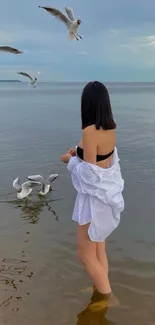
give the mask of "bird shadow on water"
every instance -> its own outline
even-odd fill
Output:
[[[29,259],[27,255],[26,247],[25,244],[30,240],[24,240],[19,249],[20,251],[18,257],[16,252],[10,256],[4,254],[4,256],[0,258],[0,315],[6,315],[8,318],[7,314],[10,310],[14,312],[20,312],[20,304],[28,299],[31,294],[30,288],[30,284],[34,276],[36,271],[34,266]],[[62,199],[61,197],[52,199],[50,198],[39,198],[35,196],[24,200],[2,201],[13,205],[15,209],[20,209],[21,217],[27,221],[32,224],[38,224],[40,217],[40,213],[45,209],[47,209],[58,223],[59,218],[52,206],[52,202],[58,201]],[[26,232],[26,236],[30,236],[30,232]],[[24,238],[27,239],[28,237]]]
[[[54,209],[53,210],[52,203],[59,201],[60,201],[64,198],[61,197],[53,198],[44,197],[40,196],[32,196],[21,200],[15,199],[17,200],[0,200],[0,203],[7,203],[12,204],[15,208],[20,209],[21,209],[21,216],[22,218],[27,220],[31,223],[33,224],[37,224],[39,221],[40,217],[40,213],[45,209],[51,213],[55,221],[59,222],[59,217]]]
[[[56,212],[52,207],[52,202],[56,201],[61,200],[61,198],[48,200],[42,198],[38,201],[33,201],[29,199],[27,199],[20,201],[12,201],[12,203],[16,208],[20,208],[21,210],[21,216],[22,218],[27,220],[31,223],[33,224],[37,224],[38,223],[40,218],[40,214],[44,209],[45,208],[49,211],[57,222],[59,221],[59,217]]]

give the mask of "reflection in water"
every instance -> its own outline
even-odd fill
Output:
[[[97,301],[96,298],[96,292],[93,292],[93,294],[91,298],[91,302],[88,304],[87,308],[82,311],[82,312],[77,315],[77,325],[116,325],[116,323],[109,321],[105,316],[107,312],[108,308],[104,308],[96,309],[90,308],[93,303]]]
[[[33,277],[35,276],[35,269],[32,265],[27,254],[26,248],[24,243],[26,243],[30,240],[25,240],[27,238],[22,238],[24,239],[23,245],[20,250],[20,257],[18,258],[10,257],[3,257],[3,259],[0,259],[0,293],[1,291],[0,300],[0,315],[5,314],[11,309],[12,312],[19,312],[21,302],[26,301],[31,294],[27,288],[29,282],[33,281]],[[20,201],[8,201],[16,208],[20,209],[22,218],[27,219],[30,223],[37,224],[39,221],[40,214],[45,207],[51,213],[55,220],[59,221],[58,215],[52,208],[51,202],[62,199],[60,198],[52,199],[51,201],[44,198],[40,198],[42,199],[36,201],[27,199]],[[29,231],[26,231],[26,236],[31,234]]]
[[[53,200],[45,201],[44,198],[41,198],[40,201],[37,201],[35,202],[28,199],[23,200],[19,202],[20,201],[12,201],[11,203],[15,205],[17,208],[21,208],[21,212],[22,218],[26,219],[27,220],[31,223],[33,224],[37,224],[39,220],[39,216],[41,212],[42,210],[43,212],[43,207],[47,207],[48,209],[48,211],[50,211],[54,217],[55,221],[59,221],[59,218],[55,211],[52,208],[50,204],[50,202],[53,202]]]
[[[52,210],[52,208],[49,204],[49,202],[46,202],[45,205],[46,206],[48,207],[48,211],[51,211],[54,216],[56,221],[59,221],[59,217],[58,216],[54,210]]]

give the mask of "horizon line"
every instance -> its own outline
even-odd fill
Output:
[[[123,83],[128,84],[133,83],[131,84],[143,83],[147,83],[154,84],[155,82],[155,81],[101,81],[101,82],[109,84],[119,84]],[[55,81],[45,80],[43,81],[38,81],[38,83],[53,83],[57,84],[56,83],[60,84],[60,83],[64,84],[66,83],[79,84],[91,82],[93,80],[87,81]],[[19,79],[0,79],[0,82],[14,82],[27,83],[27,81],[23,81]]]

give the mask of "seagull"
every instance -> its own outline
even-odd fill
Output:
[[[38,77],[40,73],[39,71],[35,77],[33,77],[29,74],[25,72],[17,72],[17,74],[24,76],[30,79],[32,81],[30,82],[33,87],[35,88],[36,86],[36,82],[37,84]]]
[[[39,196],[40,195],[44,196],[45,195],[52,189],[51,187],[51,183],[57,179],[59,175],[57,174],[50,174],[46,181],[44,177],[40,175],[36,175],[28,176],[28,180],[37,182],[41,183],[41,191],[39,192]]]
[[[17,195],[17,199],[23,199],[29,195],[30,195],[33,189],[33,187],[40,185],[40,183],[39,182],[31,181],[27,181],[20,185],[20,180],[18,176],[13,182],[13,187],[18,191]]]
[[[63,13],[57,9],[50,7],[39,6],[39,8],[45,9],[48,12],[66,25],[69,30],[69,35],[70,39],[72,39],[76,38],[76,40],[82,39],[82,38],[77,32],[78,29],[80,24],[81,24],[81,20],[80,19],[76,20],[74,16],[73,9],[69,8],[70,7],[65,7],[65,9],[67,16]]]
[[[14,54],[21,54],[24,52],[22,51],[21,51],[15,48],[8,46],[0,46],[0,51],[2,52],[6,52]]]

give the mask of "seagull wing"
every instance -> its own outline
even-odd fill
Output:
[[[14,54],[21,54],[24,52],[22,51],[21,51],[15,48],[8,46],[0,46],[0,51],[8,52]]]
[[[33,181],[29,180],[27,181],[22,184],[22,189],[23,187],[26,188],[33,188],[39,185],[41,185],[41,182],[37,181],[35,181],[31,180]]]
[[[36,186],[40,184],[36,182],[27,181],[25,182],[21,185],[21,189],[20,193],[17,194],[17,198],[19,199],[23,199],[29,195],[29,193],[30,195],[32,191],[34,186]]]
[[[27,73],[23,72],[17,72],[17,74],[24,76],[28,78],[32,81],[33,81],[33,78],[31,77],[32,76]]]
[[[21,188],[21,187],[19,183],[19,177],[17,177],[13,182],[13,187],[18,190],[22,189]]]
[[[31,194],[32,190],[32,188],[23,187],[20,193],[17,193],[17,199],[23,199],[27,197],[27,196]]]
[[[65,10],[69,19],[72,21],[76,21],[75,20],[73,9],[69,8],[70,7],[65,7]]]
[[[52,182],[56,180],[58,178],[59,174],[53,174],[49,175],[49,176],[47,180],[47,184]]]
[[[42,184],[45,184],[45,180],[43,176],[39,175],[30,175],[32,176],[28,176],[28,180],[29,180],[33,182],[38,182]]]
[[[45,7],[39,6],[39,7],[44,9],[52,15],[56,17],[56,18],[62,22],[69,28],[71,24],[71,20],[64,14],[60,11],[54,8],[49,7]]]
[[[39,71],[36,75],[36,78],[39,78],[37,77],[41,74],[40,73]]]

